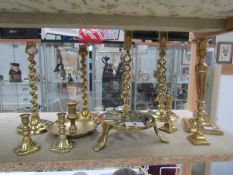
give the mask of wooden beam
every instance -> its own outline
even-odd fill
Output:
[[[230,17],[225,20],[224,28],[221,30],[209,32],[200,32],[202,33],[197,32],[191,33],[191,37],[190,35],[191,40],[198,39],[210,39],[216,36],[217,35],[218,35],[229,32],[233,31],[233,17]]]
[[[225,20],[221,19],[209,19],[189,18],[167,17],[136,16],[105,15],[78,14],[66,14],[44,13],[16,13],[2,12],[0,15],[0,27],[12,27],[35,28],[41,28],[45,27],[52,28],[104,28],[113,29],[135,30],[158,31],[176,31],[187,32],[191,31],[198,32],[210,32],[224,30]]]

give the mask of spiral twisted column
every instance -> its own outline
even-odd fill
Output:
[[[80,60],[81,66],[81,76],[82,82],[81,86],[82,96],[82,110],[80,114],[82,115],[80,116],[84,118],[88,118],[90,117],[90,113],[88,107],[88,86],[87,73],[86,56],[88,55],[87,46],[85,45],[80,45],[79,48],[79,54],[81,58],[81,62]]]
[[[158,94],[157,99],[159,103],[158,106],[158,110],[159,110],[161,115],[164,116],[166,115],[165,110],[165,105],[167,94],[167,88],[166,71],[166,57],[165,59],[166,54],[165,49],[166,51],[166,40],[165,35],[167,34],[163,34],[161,39],[160,42],[160,46],[159,59],[157,59],[157,63],[158,69],[157,67],[156,77],[158,82],[157,87]]]
[[[125,41],[124,45],[126,52],[123,58],[123,69],[122,78],[121,87],[122,89],[121,96],[123,103],[123,113],[126,114],[129,112],[129,104],[131,92],[131,60],[130,49],[132,45],[132,32],[130,31],[125,31],[125,37],[124,41]]]
[[[38,98],[37,91],[38,91],[36,77],[36,61],[34,60],[35,56],[38,52],[37,48],[36,47],[36,42],[28,42],[25,49],[26,54],[28,54],[28,59],[29,63],[28,67],[29,71],[28,79],[29,77],[30,95],[32,96],[32,100],[31,98],[30,102],[32,104],[31,113],[31,122],[30,120],[31,133],[32,135],[37,134],[41,134],[48,131],[47,130],[45,124],[43,123],[42,122],[39,116],[38,109],[38,101],[37,103]],[[19,128],[19,134],[20,132],[20,126]]]
[[[168,103],[168,97],[167,99],[168,93],[167,81],[166,72],[167,71],[166,64],[166,44],[168,36],[168,33],[166,32],[160,32],[160,37],[159,35],[160,42],[159,53],[159,57],[157,60],[157,73],[156,71],[157,87],[158,95],[156,99],[158,102],[158,110],[155,112],[149,111],[149,113],[153,115],[155,118],[157,120],[161,122],[168,122],[168,118],[169,118],[173,121],[177,120],[178,118],[178,117],[175,113],[171,112],[170,114],[168,111],[169,109],[167,108],[165,104]],[[169,113],[169,117],[168,115],[167,113]]]

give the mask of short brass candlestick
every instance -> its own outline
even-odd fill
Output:
[[[172,121],[170,116],[173,114],[171,114],[172,112],[172,96],[167,95],[165,105],[166,110],[167,108],[166,116],[167,114],[166,119],[166,121],[162,127],[158,129],[160,129],[160,130],[168,133],[172,133],[178,130],[177,129],[174,125],[173,122],[174,121]]]
[[[57,116],[58,116],[59,126],[59,135],[57,141],[52,145],[50,149],[52,152],[61,153],[66,153],[70,151],[74,146],[74,142],[69,141],[66,136],[66,130],[65,123],[64,125],[66,113],[58,113]]]
[[[39,151],[40,147],[39,145],[38,145],[34,142],[33,141],[31,137],[29,124],[29,120],[30,114],[21,114],[20,117],[21,117],[22,125],[22,133],[23,137],[22,141],[18,147],[14,149],[14,151],[17,155],[22,156],[23,156]]]
[[[100,120],[100,121],[102,128],[102,133],[93,149],[95,151],[99,151],[105,147],[107,139],[108,134],[111,129],[114,129],[122,131],[137,131],[146,129],[150,128],[154,128],[154,130],[156,134],[159,138],[161,142],[168,143],[168,141],[164,136],[160,135],[159,131],[157,127],[156,122],[153,116],[144,112],[138,111],[133,111],[129,109],[129,103],[131,91],[131,60],[130,49],[132,45],[132,32],[130,31],[125,31],[125,48],[126,52],[123,58],[123,67],[122,82],[121,86],[122,90],[121,97],[123,101],[123,108],[122,110],[114,111],[110,111],[105,113],[100,116],[102,116],[102,120]]]
[[[159,59],[157,59],[157,72],[156,70],[157,87],[158,95],[156,99],[158,102],[158,109],[156,112],[150,111],[148,113],[154,116],[156,120],[162,122],[166,122],[167,120],[167,113],[169,109],[166,108],[165,105],[167,98],[166,98],[168,94],[167,82],[166,71],[167,70],[166,65],[166,45],[168,34],[167,32],[160,32],[160,37],[159,35],[160,41],[160,46]],[[176,121],[178,118],[178,117],[175,113],[171,112],[169,118],[171,118],[172,121]]]
[[[74,100],[68,100],[67,102],[68,114],[66,120],[65,118],[66,134],[68,138],[76,138],[84,136],[90,134],[95,130],[97,126],[97,122],[94,120],[98,118],[98,114],[92,113],[93,119],[89,118],[81,118],[79,117],[79,113],[77,113],[77,106],[78,102]],[[49,133],[56,135],[59,135],[59,121],[57,120],[55,122],[51,122],[47,127]]]
[[[216,125],[211,122],[206,111],[204,107],[205,101],[204,102],[205,91],[207,72],[208,67],[204,62],[206,57],[207,47],[207,40],[205,39],[197,39],[197,53],[198,63],[195,67],[196,78],[197,86],[197,109],[194,113],[193,118],[185,118],[183,119],[185,131],[189,132],[193,132],[193,134],[189,136],[188,137],[191,143],[195,144],[196,145],[204,145],[209,144],[207,140],[205,138],[204,134],[219,135],[223,135],[223,133]],[[212,128],[210,129],[206,129],[205,127]]]
[[[77,112],[77,108],[76,108],[78,103],[76,102],[78,101],[73,100],[69,100],[67,103],[68,109],[68,113],[67,118],[70,122],[69,133],[68,135],[73,136],[75,136],[77,132],[77,127],[75,122],[78,117]]]
[[[39,52],[38,51],[36,47],[36,43],[34,42],[28,42],[26,47],[25,52],[29,55],[28,59],[30,63],[28,67],[29,69],[29,83],[30,89],[31,87],[30,93],[32,97],[31,101],[30,101],[32,105],[31,112],[32,112],[30,124],[31,130],[31,134],[34,135],[41,134],[47,132],[46,125],[44,124],[48,121],[44,120],[42,122],[39,116],[38,109],[38,102],[37,104],[38,97],[37,93],[38,87],[37,89],[36,71],[36,67],[35,69],[36,63],[34,59],[35,55]],[[18,133],[20,134],[22,133],[21,126],[19,126],[18,129]]]

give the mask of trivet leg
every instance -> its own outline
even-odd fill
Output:
[[[108,123],[103,123],[102,126],[102,133],[101,135],[98,139],[96,144],[93,149],[95,151],[99,151],[105,147],[107,139],[107,136],[109,132],[112,128],[112,125],[106,124]]]
[[[157,124],[155,123],[154,127],[153,127],[156,134],[160,140],[161,142],[165,143],[169,143],[169,141],[165,136],[161,135],[158,128],[157,129]]]

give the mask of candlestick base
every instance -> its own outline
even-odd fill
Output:
[[[166,122],[167,120],[167,113],[166,115],[167,111],[165,110],[161,110],[153,111],[151,110],[147,112],[147,113],[152,115],[155,119],[156,121],[161,122]],[[174,112],[171,112],[170,116],[169,116],[172,122],[177,121],[179,119],[179,115],[178,117]]]
[[[203,120],[202,124],[204,128],[203,133],[209,135],[224,135],[223,131],[220,130],[218,126],[210,121],[209,118],[205,117]],[[196,118],[192,117],[194,118],[183,118],[183,120],[184,130],[189,133],[193,133],[197,131],[197,129],[195,123]]]
[[[194,133],[186,138],[194,145],[209,145],[210,144],[206,139],[203,134],[199,133]]]
[[[166,124],[165,122],[163,126],[159,128],[160,130],[166,132],[170,134],[173,133],[178,130],[173,124],[172,122],[166,122]]]

